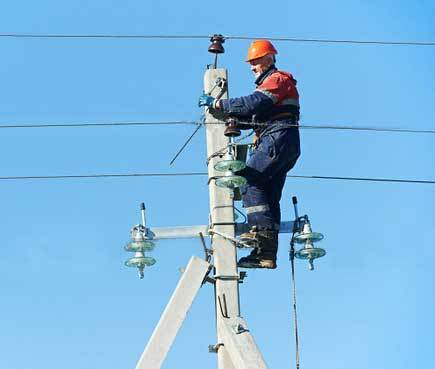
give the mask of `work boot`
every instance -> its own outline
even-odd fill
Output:
[[[272,231],[268,230],[266,231],[260,231],[256,232],[257,240],[258,244],[251,253],[247,256],[241,258],[238,262],[238,267],[249,268],[258,268],[275,269],[277,265],[276,264],[276,259],[278,244],[278,231]]]

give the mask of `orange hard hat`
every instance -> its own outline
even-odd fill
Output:
[[[245,61],[249,62],[255,59],[260,58],[266,55],[271,54],[276,55],[277,51],[271,42],[267,40],[257,40],[253,41],[248,50],[247,60]]]

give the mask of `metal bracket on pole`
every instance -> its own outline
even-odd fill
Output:
[[[220,343],[219,343],[215,345],[209,345],[208,348],[210,353],[217,353],[220,347],[224,345]]]

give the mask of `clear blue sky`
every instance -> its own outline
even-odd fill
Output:
[[[208,193],[205,177],[0,181],[0,369],[133,369],[179,278],[178,267],[184,267],[191,255],[203,255],[198,240],[160,242],[154,254],[158,263],[139,281],[134,270],[122,266],[128,255],[123,250],[131,226],[139,222],[138,203],[146,202],[150,226],[206,224],[208,211]],[[328,253],[310,273],[302,262],[296,264],[301,343],[301,368],[306,369],[386,369],[433,368],[435,364],[434,304],[435,185],[399,184],[288,179],[282,199],[284,219],[292,219],[291,196],[298,195],[301,213],[309,213],[315,230],[326,234],[322,245]],[[202,89],[204,66],[212,61],[206,40],[21,39],[0,38],[0,124],[197,120],[201,113],[196,104]],[[129,0],[57,1],[52,0],[28,1],[16,0],[0,4],[0,33],[198,35],[221,33],[225,35],[373,40],[435,41],[435,6],[433,1],[275,1],[170,2]],[[301,94],[302,122],[306,124],[335,124],[432,129],[435,118],[435,47],[352,45],[277,42],[279,67],[295,74]],[[194,127],[158,127],[7,129],[0,130],[1,176],[52,175],[107,173],[205,171],[205,135],[202,129],[171,169],[167,164]],[[292,173],[307,175],[434,179],[435,135],[301,130],[303,155]],[[289,235],[281,235],[277,271],[250,271],[241,289],[241,311],[271,369],[294,368],[294,341],[292,336],[288,250]],[[216,357],[206,351],[209,344],[215,344],[213,294],[211,286],[203,287],[164,365],[164,369],[216,368]],[[229,69],[231,97],[249,93],[253,90],[253,78],[243,60],[250,41],[229,40],[219,65]]]

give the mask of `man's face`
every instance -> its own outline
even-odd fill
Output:
[[[251,70],[254,74],[256,78],[257,78],[272,65],[273,61],[271,59],[270,55],[266,55],[266,56],[252,60],[249,62],[251,66]]]

